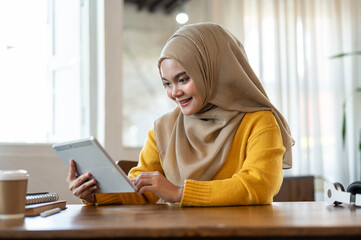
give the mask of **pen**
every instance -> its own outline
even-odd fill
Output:
[[[55,208],[53,209],[47,210],[43,212],[40,213],[40,216],[45,217],[50,216],[48,215],[52,215],[61,211],[61,209],[59,208]]]

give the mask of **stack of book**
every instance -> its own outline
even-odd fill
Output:
[[[25,216],[37,216],[44,211],[56,208],[65,209],[66,207],[66,200],[58,200],[59,198],[58,194],[56,193],[40,192],[42,193],[28,193],[26,196]]]

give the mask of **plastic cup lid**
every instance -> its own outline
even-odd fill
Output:
[[[29,175],[26,170],[25,170],[19,169],[21,170],[0,170],[0,180],[23,180],[28,179]]]

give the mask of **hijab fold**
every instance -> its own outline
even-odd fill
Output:
[[[158,63],[159,70],[162,60],[168,58],[176,60],[185,70],[195,83],[197,90],[204,101],[202,109],[198,113],[188,116],[183,115],[179,107],[155,121],[154,127],[156,142],[166,177],[174,184],[183,185],[184,180],[191,179],[204,181],[211,180],[225,162],[234,137],[243,118],[245,113],[266,110],[272,111],[279,125],[286,151],[283,157],[283,168],[292,168],[292,139],[289,127],[283,116],[271,103],[259,80],[250,66],[242,44],[229,32],[219,25],[212,23],[201,23],[184,26],[174,33],[163,48]]]

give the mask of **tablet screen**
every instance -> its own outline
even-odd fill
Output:
[[[61,159],[69,166],[69,162],[72,158],[76,163],[78,176],[88,172],[90,172],[97,181],[99,187],[96,192],[101,193],[130,192],[135,192],[136,188],[123,171],[110,157],[95,137],[91,137],[86,139],[63,143],[55,144],[52,147]]]

